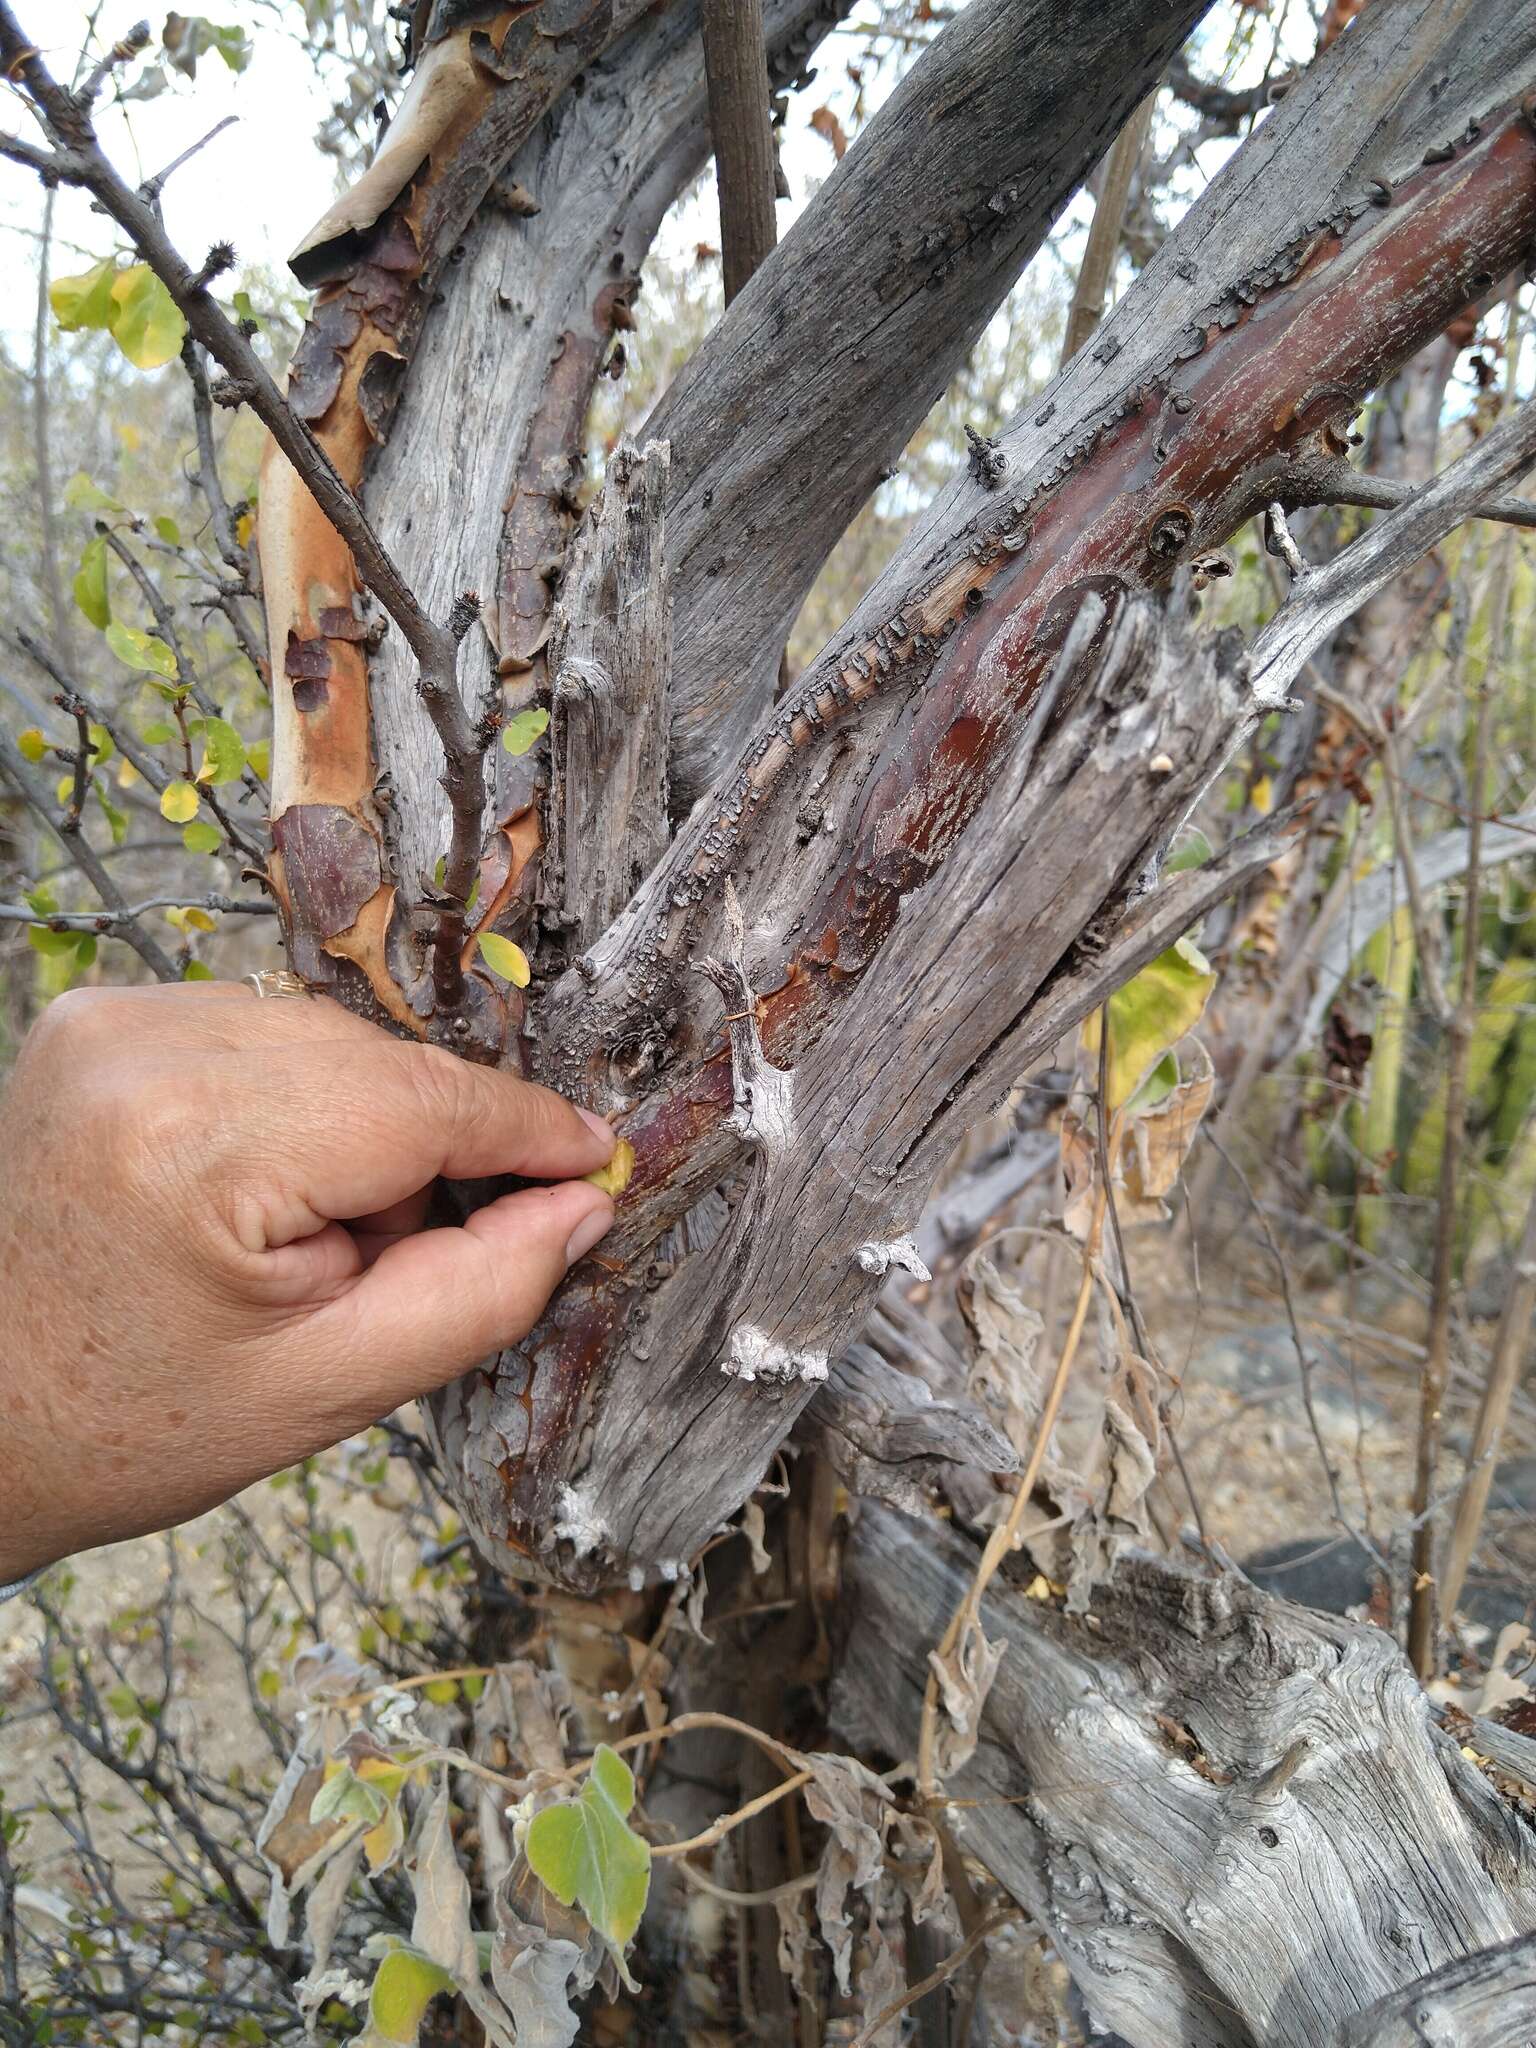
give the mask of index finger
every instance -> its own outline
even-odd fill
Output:
[[[318,1218],[346,1220],[383,1211],[441,1176],[468,1180],[507,1174],[550,1180],[576,1179],[608,1163],[615,1136],[603,1119],[539,1085],[506,1073],[470,1064],[436,1048],[393,1040],[381,1031],[356,1041],[282,1046],[263,1056],[258,1081],[267,1161],[280,1166],[286,1196],[299,1198]],[[275,1216],[279,1237],[289,1234]]]

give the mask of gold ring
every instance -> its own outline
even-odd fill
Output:
[[[309,991],[302,977],[288,970],[263,970],[249,973],[241,977],[242,981],[251,987],[259,998],[308,995]]]

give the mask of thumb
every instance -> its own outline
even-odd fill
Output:
[[[309,1319],[306,1333],[323,1358],[334,1359],[350,1395],[367,1404],[369,1420],[450,1380],[531,1331],[569,1267],[588,1252],[614,1221],[614,1205],[606,1194],[586,1182],[573,1181],[512,1192],[473,1213],[461,1227],[422,1230],[391,1245],[343,1293]]]

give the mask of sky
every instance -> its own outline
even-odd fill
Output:
[[[195,262],[219,238],[233,240],[241,261],[277,267],[331,200],[336,165],[312,147],[310,137],[330,105],[308,58],[295,42],[260,25],[260,16],[235,0],[214,1],[210,17],[252,29],[253,57],[248,69],[237,77],[214,55],[202,59],[195,82],[179,81],[155,100],[118,109],[103,99],[98,126],[104,144],[121,170],[136,180],[162,167],[230,114],[237,120],[168,181],[162,204],[167,227],[184,254]],[[41,46],[55,76],[70,77],[92,8],[73,0],[16,0],[22,27]],[[80,193],[65,192],[57,200],[58,271],[87,267],[113,246],[114,234]],[[31,272],[30,253],[12,231],[36,226],[41,204],[36,179],[12,165],[0,165],[0,223],[5,224],[4,277]],[[110,42],[145,16],[147,0],[106,0],[99,12],[99,34]],[[37,132],[17,99],[0,116],[15,133]],[[16,311],[9,292],[0,303],[0,322],[10,331]]]

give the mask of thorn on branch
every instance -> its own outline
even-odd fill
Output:
[[[202,265],[192,278],[192,289],[197,290],[205,289],[214,279],[233,268],[236,260],[236,253],[233,243],[219,242],[211,247]]]
[[[448,616],[447,625],[455,646],[459,646],[471,628],[481,615],[482,603],[478,593],[471,591],[462,593],[455,599]]]
[[[967,424],[965,432],[969,447],[968,467],[971,477],[985,489],[992,490],[999,488],[1007,473],[1007,457],[997,443]]]

